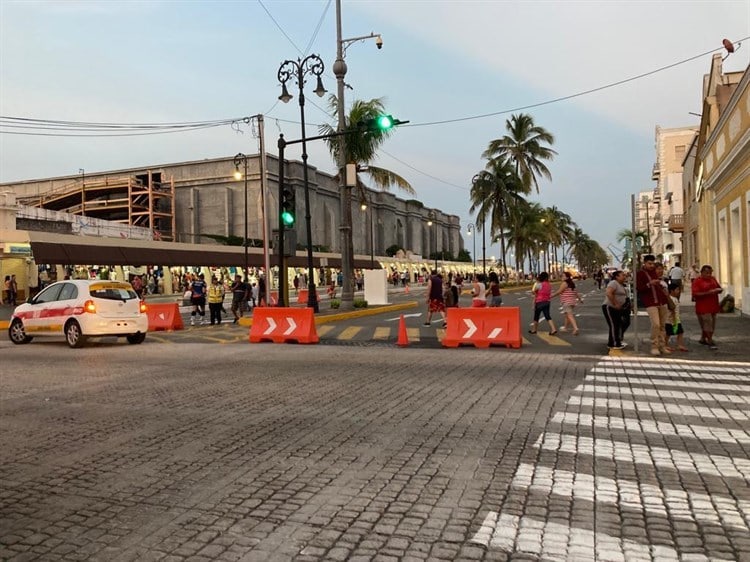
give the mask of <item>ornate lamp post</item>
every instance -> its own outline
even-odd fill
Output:
[[[233,176],[238,180],[244,178],[244,238],[243,242],[244,252],[244,266],[243,279],[246,284],[248,280],[248,270],[249,266],[248,255],[248,187],[247,170],[248,156],[242,153],[238,153],[234,158],[235,171]],[[239,168],[241,162],[244,166],[244,171],[240,173]],[[266,276],[268,277],[268,272],[266,272]]]
[[[437,250],[437,227],[435,224],[435,229],[430,232],[434,241],[435,270],[437,271],[438,267]],[[428,223],[427,221],[428,226],[432,227],[436,218],[435,212],[431,210],[428,214]]]
[[[473,274],[476,270],[476,236],[474,236],[476,227],[473,223],[469,223],[467,227],[467,235],[472,236],[473,248],[472,256],[473,262]]]
[[[319,312],[314,278],[312,236],[307,159],[304,107],[304,88],[306,75],[311,75],[317,77],[317,84],[314,93],[320,97],[327,93],[322,83],[321,76],[324,71],[324,65],[322,59],[317,55],[312,54],[302,59],[284,61],[280,66],[278,72],[278,79],[282,86],[282,92],[279,99],[285,103],[289,102],[292,98],[287,88],[287,82],[295,81],[299,90],[299,101],[301,120],[303,173],[307,246],[308,284],[308,307],[312,308],[315,312]],[[283,245],[283,223],[279,216],[280,245]],[[279,293],[286,290],[286,271],[281,274],[284,284]],[[280,260],[280,267],[284,267],[283,260]],[[279,190],[281,194],[282,186],[280,180]],[[279,167],[284,167],[281,161]],[[280,252],[283,254],[283,247]]]
[[[486,218],[482,212],[482,255],[483,275],[487,276],[486,275],[486,227],[485,220]],[[475,174],[472,178],[471,182],[473,187],[479,179],[481,174]],[[477,223],[474,224],[477,226]]]

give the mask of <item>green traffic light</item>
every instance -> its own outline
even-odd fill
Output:
[[[389,115],[380,115],[376,120],[377,127],[382,130],[388,130],[394,126],[394,122],[393,118]]]
[[[281,215],[282,223],[283,221],[284,226],[291,226],[294,224],[295,220],[294,216],[291,212],[287,211],[283,211]]]

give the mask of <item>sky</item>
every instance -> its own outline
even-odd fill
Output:
[[[750,1],[482,1],[342,0],[343,39],[380,33],[384,47],[378,50],[372,38],[348,44],[345,103],[383,97],[389,114],[411,123],[399,127],[383,146],[376,163],[407,178],[425,205],[460,216],[463,232],[471,221],[469,193],[471,178],[487,164],[481,156],[490,141],[505,134],[505,120],[522,108],[608,85],[721,48],[724,37],[736,42],[750,36]],[[158,1],[0,1],[0,116],[114,123],[153,123],[222,120],[265,114],[267,152],[275,152],[275,140],[282,131],[287,139],[300,138],[299,104],[279,102],[278,66],[285,60],[318,53],[325,63],[324,86],[335,94],[336,0]],[[630,194],[656,187],[650,176],[655,156],[655,127],[698,126],[703,75],[710,70],[711,53],[631,82],[523,111],[555,136],[556,159],[548,164],[553,180],[542,180],[533,200],[562,210],[603,247],[616,242],[616,232],[630,225]],[[155,135],[99,138],[17,135],[0,126],[0,182],[127,168],[259,152],[258,139],[252,128],[241,123],[196,131]],[[317,98],[307,84],[305,110],[308,136],[317,134],[317,123],[334,123],[324,98]],[[309,164],[329,173],[336,168],[322,142],[308,143]],[[750,39],[724,62],[724,71],[744,71],[750,60]],[[300,158],[298,146],[286,149],[288,158]],[[499,247],[488,245],[487,256],[499,256]],[[472,239],[464,234],[465,246],[472,252]]]

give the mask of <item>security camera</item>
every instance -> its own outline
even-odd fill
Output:
[[[383,45],[383,41],[381,36],[377,36],[375,41],[376,45],[379,50],[382,49]]]

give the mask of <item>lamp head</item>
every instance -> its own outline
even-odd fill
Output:
[[[285,83],[283,84],[282,85],[282,92],[280,96],[277,98],[280,100],[284,103],[288,103],[292,98],[288,91]]]
[[[375,43],[378,50],[382,49],[383,45],[383,41],[381,36],[379,35],[378,35],[375,40]]]
[[[313,92],[319,97],[323,97],[327,91],[324,87],[320,76],[318,76],[317,79],[317,84],[316,88]]]
[[[242,179],[242,173],[238,170],[240,169],[236,169],[233,174],[235,179],[238,180]]]

